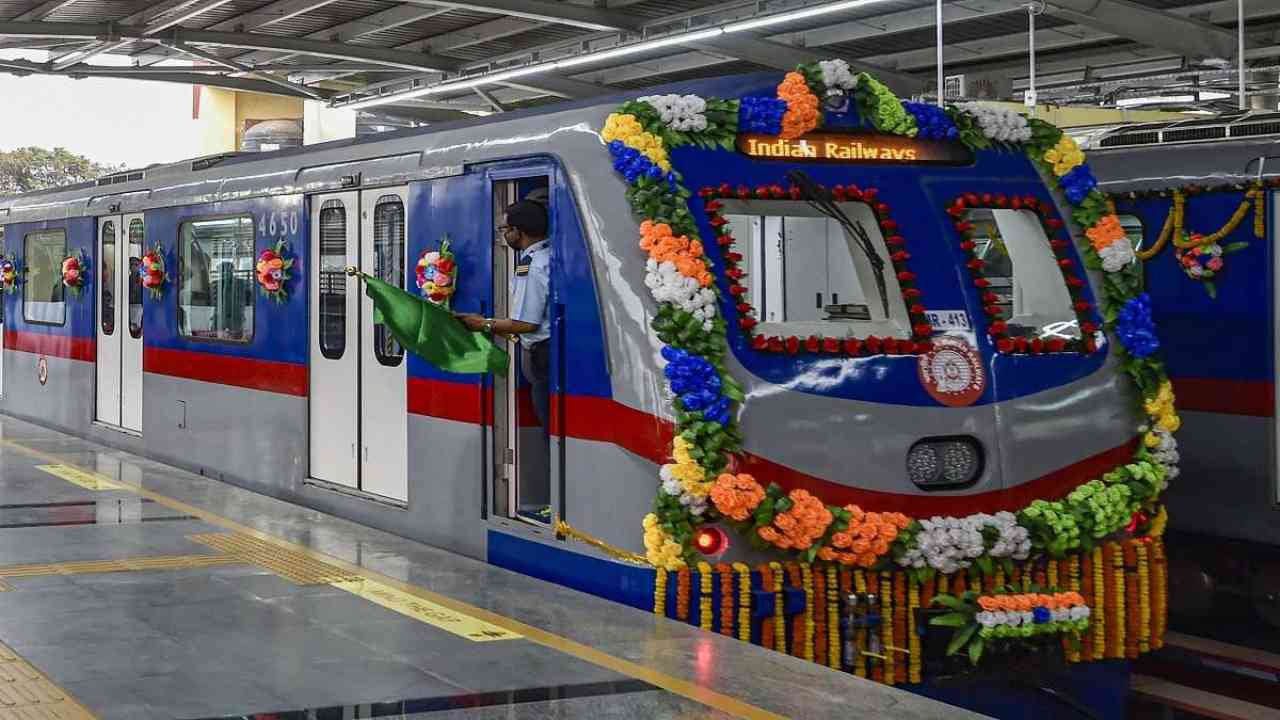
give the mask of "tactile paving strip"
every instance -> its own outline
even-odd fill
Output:
[[[240,558],[228,555],[193,555],[191,556],[158,556],[115,560],[89,561],[0,566],[0,578],[9,578],[122,572],[157,570],[175,570],[244,563]],[[14,589],[0,581],[0,591]]]
[[[8,647],[0,643],[0,720],[93,720],[94,716]]]
[[[299,585],[318,585],[360,580],[359,576],[354,576],[338,567],[313,558],[309,555],[243,534],[213,533],[189,536],[190,540],[206,545],[248,563],[255,564]]]

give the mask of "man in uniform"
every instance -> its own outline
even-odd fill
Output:
[[[461,314],[457,316],[469,330],[518,336],[521,349],[521,366],[523,375],[530,385],[533,404],[544,433],[548,432],[550,347],[549,296],[551,248],[547,238],[548,220],[545,207],[538,202],[526,199],[509,206],[505,212],[506,223],[497,229],[506,244],[518,252],[515,275],[511,290],[510,319],[490,319],[474,314]]]

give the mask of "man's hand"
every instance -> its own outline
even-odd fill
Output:
[[[458,320],[471,331],[480,331],[484,329],[485,319],[482,315],[475,314],[460,313],[454,315]]]

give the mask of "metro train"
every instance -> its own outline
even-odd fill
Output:
[[[693,528],[646,525],[667,466],[689,449],[713,411],[689,420],[690,404],[672,405],[671,368],[681,356],[653,328],[668,320],[651,293],[663,272],[637,241],[661,228],[633,214],[634,179],[619,171],[638,157],[605,137],[621,98],[606,97],[271,153],[235,154],[145,168],[80,185],[0,199],[0,224],[16,280],[5,300],[1,411],[378,528],[651,610],[665,603],[664,574],[630,561],[647,552],[644,535],[699,535],[667,562],[695,568],[705,540],[718,567],[789,557],[710,507],[706,494],[680,500],[708,521]],[[865,511],[880,513],[877,541],[843,554],[832,546],[818,556],[847,571],[903,577],[888,541],[922,529],[912,518],[970,518],[978,547],[956,550],[955,578],[978,572],[984,542],[1007,530],[1006,562],[1051,547],[1055,538],[1013,532],[1012,515],[1040,499],[1056,500],[1135,461],[1138,397],[1125,374],[1122,349],[1102,328],[1103,283],[1096,259],[1068,240],[1081,232],[1052,172],[1007,144],[882,133],[846,98],[824,98],[824,133],[788,139],[753,135],[749,142],[679,145],[652,176],[691,190],[684,208],[707,262],[697,323],[725,343],[715,387],[740,400],[721,407],[742,449],[706,463],[732,480],[746,476],[786,496],[766,501],[780,515],[821,498],[842,528]],[[373,317],[373,306],[343,269],[351,265],[414,292],[414,264],[448,236],[458,267],[453,310],[503,317],[515,263],[494,233],[506,205],[535,193],[546,198],[552,246],[551,428],[545,445],[520,376],[447,374],[402,348]],[[772,97],[780,77],[766,74],[693,81],[652,91],[725,98]],[[761,642],[760,617],[801,614],[808,601],[799,586],[769,588],[758,572],[747,579],[760,603],[742,637]],[[294,260],[283,303],[257,291],[253,267],[262,250],[279,246]],[[78,298],[59,285],[59,262],[80,250],[94,272]],[[1077,583],[1078,565],[1057,551],[1034,571]]]
[[[1101,188],[1113,196],[1121,220],[1153,255],[1144,262],[1145,287],[1159,325],[1162,349],[1183,413],[1181,461],[1188,482],[1174,482],[1167,494],[1171,527],[1187,536],[1176,570],[1183,582],[1179,608],[1189,617],[1207,617],[1214,608],[1215,590],[1225,589],[1248,595],[1258,617],[1280,628],[1280,473],[1277,469],[1275,411],[1277,212],[1280,208],[1280,113],[1255,111],[1203,119],[1124,125],[1090,137],[1090,159]],[[1186,271],[1185,251],[1173,242],[1174,191],[1179,192],[1180,224],[1188,234],[1217,235],[1217,248],[1239,247],[1239,251],[1222,255],[1222,268],[1212,276],[1213,294]]]

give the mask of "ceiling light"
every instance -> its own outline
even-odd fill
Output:
[[[843,11],[887,1],[888,0],[845,0],[840,2],[815,6],[730,24],[723,27],[726,33],[745,31]]]
[[[601,61],[676,45],[688,44],[720,35],[727,31],[723,28],[718,27],[710,29],[675,35],[613,48],[599,52],[584,54],[551,63],[557,68],[564,68]]]

